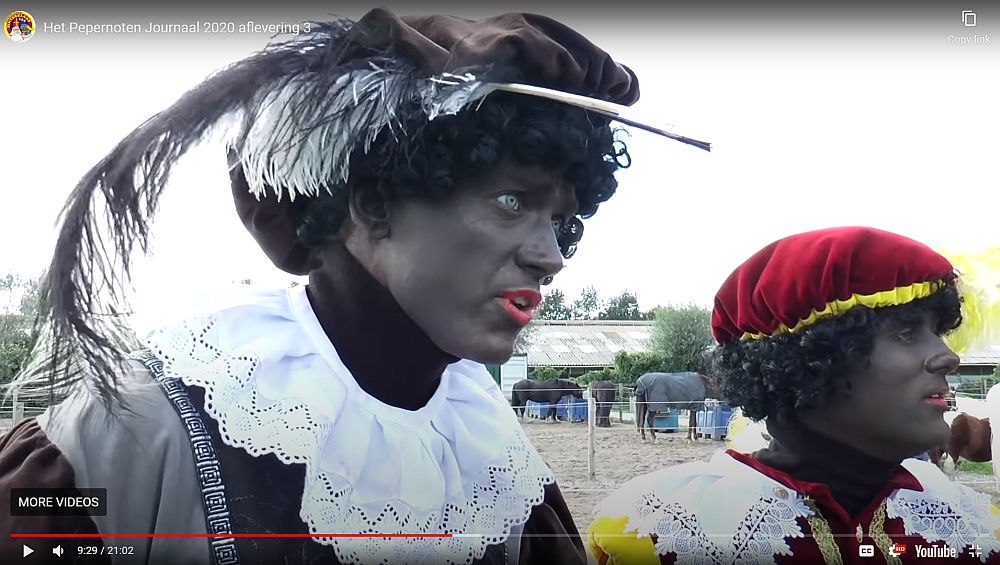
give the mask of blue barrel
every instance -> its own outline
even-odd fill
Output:
[[[587,421],[587,402],[585,399],[569,396],[561,399],[557,405],[556,412],[557,418],[564,421],[575,422]]]
[[[557,403],[556,411],[556,415],[557,419],[562,420],[568,420],[569,405],[566,396]],[[570,396],[569,399],[573,399]]]
[[[586,399],[571,397],[571,401],[569,405],[569,420],[572,422],[579,422],[586,421],[588,417],[588,404]]]
[[[699,411],[696,416],[697,427],[695,432],[700,436],[710,437],[715,440],[721,440],[725,438],[729,421],[732,415],[732,409],[727,405],[720,404],[704,411]]]
[[[679,420],[677,411],[673,411],[667,415],[658,415],[654,417],[653,428],[657,430],[675,431],[675,430],[679,429]]]
[[[539,402],[528,400],[526,403],[526,411],[529,418],[543,419],[548,416],[551,405],[546,402]]]

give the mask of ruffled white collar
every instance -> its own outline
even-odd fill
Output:
[[[450,538],[315,538],[318,543],[333,546],[341,563],[398,562],[467,563],[482,557],[487,545],[505,542],[512,528],[523,524],[543,498],[543,487],[553,482],[552,473],[528,440],[501,392],[483,365],[463,360],[448,366],[435,393],[422,409],[410,411],[383,404],[360,388],[320,326],[302,286],[287,290],[255,292],[247,302],[152,332],[146,344],[163,363],[165,375],[206,390],[205,411],[218,423],[222,441],[256,456],[272,453],[285,463],[304,463],[306,468],[300,516],[313,533],[347,533],[460,534]]]
[[[691,462],[667,468],[632,479],[598,505],[595,516],[616,518],[628,517],[623,532],[635,532],[637,536],[658,535],[655,547],[658,555],[674,554],[676,563],[773,563],[776,556],[792,556],[788,540],[805,536],[799,520],[815,514],[806,502],[806,497],[720,450],[708,461]],[[926,543],[942,542],[955,550],[955,555],[964,555],[968,545],[979,545],[981,562],[1000,551],[1000,542],[994,533],[1000,529],[1000,517],[991,512],[991,497],[950,480],[932,463],[907,458],[902,464],[920,483],[922,490],[897,489],[886,498],[886,514],[889,519],[901,518],[905,536],[922,538]]]

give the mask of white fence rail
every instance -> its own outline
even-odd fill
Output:
[[[38,416],[45,410],[45,405],[34,402],[26,402],[22,399],[18,398],[17,394],[13,394],[0,402],[0,435],[4,434],[23,419]]]

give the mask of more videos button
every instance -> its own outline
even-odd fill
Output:
[[[10,512],[12,516],[105,516],[107,512],[107,489],[102,488],[68,489],[34,488],[12,488],[10,502]]]

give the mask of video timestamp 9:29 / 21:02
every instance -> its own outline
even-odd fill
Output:
[[[77,554],[81,556],[130,556],[135,555],[135,550],[134,546],[128,545],[79,545],[77,548]]]

